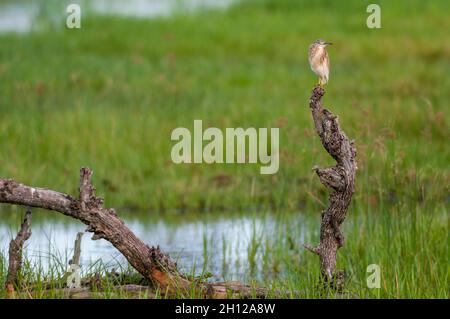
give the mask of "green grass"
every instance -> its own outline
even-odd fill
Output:
[[[299,210],[318,218],[310,229],[318,230],[319,211],[327,200],[327,193],[310,170],[316,164],[325,166],[333,163],[315,135],[308,105],[309,94],[316,80],[307,63],[307,46],[320,36],[335,43],[329,50],[332,67],[325,103],[338,117],[348,136],[356,139],[358,170],[355,194],[345,229],[347,241],[339,256],[340,267],[352,273],[351,291],[361,297],[439,297],[448,298],[448,221],[450,170],[449,136],[450,60],[448,1],[382,1],[382,29],[370,30],[365,27],[367,1],[325,2],[279,0],[275,1],[248,1],[226,10],[147,20],[88,16],[81,30],[67,30],[61,27],[23,35],[0,35],[0,176],[14,178],[24,183],[77,194],[78,170],[82,165],[95,169],[94,183],[108,206],[160,210],[218,211],[222,210],[273,209],[284,212]],[[174,165],[170,158],[170,132],[177,127],[193,128],[193,119],[202,119],[205,127],[280,127],[281,164],[278,174],[271,176],[259,175],[259,165]],[[263,284],[308,290],[307,297],[314,297],[318,267],[316,257],[306,255],[300,247],[290,251],[282,228],[279,238],[261,242],[258,237],[249,249],[249,264],[257,251],[264,251],[266,271],[285,267],[282,278]],[[366,266],[378,262],[384,270],[381,290],[368,290],[365,285]],[[300,235],[293,230],[292,237]]]
[[[222,207],[243,208],[257,204],[295,209],[310,199],[307,190],[315,193],[321,187],[309,169],[315,164],[324,165],[332,163],[314,133],[307,102],[315,77],[307,65],[306,48],[317,36],[332,40],[336,45],[330,49],[333,70],[324,103],[340,117],[345,132],[357,141],[359,170],[356,196],[365,201],[367,196],[377,196],[382,202],[392,191],[403,200],[414,200],[423,187],[425,200],[445,201],[448,191],[449,178],[448,123],[450,52],[448,41],[444,41],[449,24],[443,9],[447,4],[434,2],[415,10],[419,2],[404,7],[399,4],[383,3],[383,29],[371,31],[365,27],[365,5],[351,1],[341,11],[324,5],[296,6],[289,0],[277,5],[269,1],[277,10],[270,11],[270,5],[239,5],[227,11],[149,20],[93,17],[84,21],[82,30],[67,30],[62,27],[53,31],[20,35],[2,35],[0,43],[0,97],[1,175],[15,178],[26,183],[76,193],[79,166],[86,165],[94,168],[96,188],[106,197],[108,205],[163,209],[181,208],[216,209]],[[280,127],[281,160],[279,173],[274,176],[260,176],[257,165],[176,165],[171,162],[171,131],[178,126],[193,128],[193,119],[202,119],[205,127]],[[216,181],[223,175],[229,176],[231,182],[224,186]]]

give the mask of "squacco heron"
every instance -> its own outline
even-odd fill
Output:
[[[308,55],[310,65],[313,72],[319,76],[319,85],[323,85],[327,83],[329,79],[329,73],[330,63],[328,54],[326,50],[327,45],[331,45],[333,43],[327,42],[321,39],[318,39],[309,46],[309,50]]]

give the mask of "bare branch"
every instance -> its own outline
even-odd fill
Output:
[[[320,252],[319,247],[316,248],[309,244],[303,244],[304,248],[305,248],[315,254],[320,255]]]

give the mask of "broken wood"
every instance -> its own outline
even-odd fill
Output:
[[[82,232],[78,232],[75,240],[74,247],[74,253],[72,258],[69,262],[70,265],[80,265],[81,247],[81,245],[82,237],[84,233]]]
[[[9,247],[9,259],[7,276],[5,284],[8,294],[14,294],[14,286],[19,286],[19,277],[22,264],[22,249],[25,241],[29,239],[31,235],[31,223],[32,213],[30,208],[28,207],[23,221],[20,229],[15,239],[11,240]]]
[[[356,159],[356,149],[353,141],[350,141],[346,135],[341,129],[339,124],[338,117],[333,114],[322,106],[322,101],[325,91],[321,86],[318,85],[313,89],[309,104],[316,130],[326,151],[331,155],[336,162],[335,166],[327,168],[320,168],[316,165],[313,169],[318,176],[322,184],[331,190],[328,208],[322,211],[321,215],[320,242],[318,246],[314,247],[308,244],[304,244],[305,248],[319,256],[320,260],[320,268],[323,279],[335,287],[340,286],[343,280],[343,272],[336,269],[337,250],[344,245],[344,236],[340,228],[341,225],[345,219],[354,191],[355,183],[355,176],[357,168]]]

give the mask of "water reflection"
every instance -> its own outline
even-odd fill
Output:
[[[169,253],[172,258],[178,261],[178,265],[183,271],[190,273],[201,274],[204,266],[206,271],[216,275],[215,280],[245,280],[251,273],[251,266],[249,260],[253,259],[257,268],[256,274],[261,272],[262,261],[265,250],[264,245],[268,243],[272,244],[284,238],[286,227],[293,227],[300,236],[296,235],[298,241],[303,242],[303,235],[301,217],[297,215],[292,221],[280,220],[270,213],[262,217],[206,218],[200,218],[179,223],[162,219],[125,219],[126,223],[138,237],[151,245],[159,244],[164,251]],[[65,217],[53,219],[49,219],[37,212],[33,215],[32,236],[28,243],[24,254],[34,263],[40,264],[47,269],[50,263],[61,262],[66,265],[72,254],[74,241],[77,232],[84,231],[83,224]],[[81,262],[85,269],[101,258],[101,262],[117,269],[117,264],[126,265],[126,260],[110,243],[104,240],[92,241],[90,233],[83,236]],[[14,236],[20,222],[19,213],[9,221],[4,220],[0,225],[0,248],[3,252],[7,252],[9,240]]]
[[[30,30],[37,15],[38,8],[35,4],[31,3],[21,3],[23,2],[16,3],[0,2],[0,32],[26,32]]]

